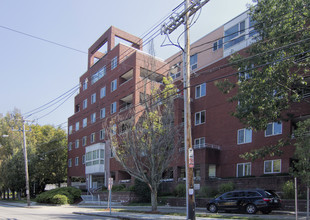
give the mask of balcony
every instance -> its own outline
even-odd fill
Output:
[[[198,144],[193,146],[194,149],[202,149],[206,148],[220,150],[220,146],[212,144],[205,143],[203,144]]]
[[[120,100],[119,107],[120,105],[120,112],[122,112],[127,110],[131,108],[132,108],[133,104],[132,106],[133,98],[133,94],[131,94],[121,99]]]
[[[126,83],[132,79],[133,77],[133,69],[130,70],[121,76],[120,77],[120,86],[124,85]]]

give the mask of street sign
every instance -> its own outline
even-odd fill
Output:
[[[189,148],[188,154],[189,160],[189,168],[194,168],[194,152],[192,148]]]
[[[108,181],[108,190],[112,190],[113,182],[113,178],[109,178]]]

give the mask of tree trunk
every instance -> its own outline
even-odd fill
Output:
[[[157,189],[151,189],[151,198],[152,212],[158,211],[157,210]]]
[[[15,190],[12,190],[12,199],[15,200]]]
[[[7,199],[10,199],[10,193],[9,195],[10,191],[8,188],[7,193]]]

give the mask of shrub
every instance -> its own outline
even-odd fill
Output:
[[[224,183],[220,185],[218,190],[220,194],[222,194],[226,192],[234,190],[234,186],[233,182],[226,182],[228,183]]]
[[[283,192],[283,197],[286,199],[293,199],[295,195],[294,185],[293,181],[290,180],[288,181],[284,184],[282,188]]]
[[[56,194],[58,195],[53,196],[50,201],[51,201],[52,204],[68,204],[68,197],[64,195]]]
[[[71,204],[75,201],[80,198],[81,194],[81,190],[77,189],[73,187],[61,187],[63,188],[59,188],[44,192],[40,194],[36,197],[36,201],[39,203],[62,204]],[[64,201],[67,203],[57,203],[61,201],[64,202]],[[66,200],[61,197],[65,196],[66,198]],[[57,197],[53,197],[57,195]]]
[[[207,198],[211,198],[215,197],[218,193],[218,190],[214,188],[206,186],[202,186],[198,193],[199,198],[200,197]]]
[[[174,195],[178,197],[185,197],[186,195],[186,188],[185,184],[179,184],[175,187],[174,191]]]
[[[126,188],[127,187],[123,184],[119,184],[121,185],[113,185],[112,187],[112,191],[116,192],[117,191],[124,191]]]
[[[132,189],[136,195],[140,197],[140,202],[150,202],[151,200],[151,194],[150,189],[147,184],[137,179],[135,179],[134,187]]]

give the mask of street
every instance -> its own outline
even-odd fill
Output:
[[[73,214],[73,212],[86,212],[90,209],[77,207],[54,206],[36,206],[28,208],[26,207],[18,207],[4,204],[0,202],[0,220],[33,220],[56,219],[68,219],[66,220],[73,219],[87,219],[94,220],[99,219],[114,220],[115,218],[102,217],[94,216],[89,216]]]

